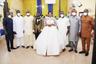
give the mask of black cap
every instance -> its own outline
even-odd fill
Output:
[[[89,10],[88,9],[84,9],[84,12],[89,12]]]
[[[20,10],[16,10],[16,13],[20,13]]]

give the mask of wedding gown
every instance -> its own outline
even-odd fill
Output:
[[[39,36],[38,37],[35,43],[35,45],[36,53],[40,55],[47,55],[45,54],[50,55],[59,55],[60,53],[60,45],[58,35],[58,29],[57,28],[55,19],[52,17],[47,17],[45,21],[45,25],[46,25]],[[52,25],[53,26],[48,26],[48,25]]]

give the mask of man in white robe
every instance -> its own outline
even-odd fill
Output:
[[[23,43],[24,39],[24,33],[23,35],[24,30],[23,26],[24,28],[24,22],[23,24],[24,21],[22,16],[21,15],[20,11],[18,9],[16,12],[17,15],[14,17],[13,18],[13,29],[16,33],[15,37],[16,35],[16,45],[18,49],[20,46],[24,48],[24,41]]]
[[[59,31],[60,38],[61,50],[63,49],[63,53],[66,49],[65,48],[65,46],[67,42],[67,35],[70,25],[69,18],[64,16],[64,14],[62,10],[60,13],[60,17],[57,21],[57,23]]]
[[[24,36],[25,44],[26,48],[29,48],[31,46],[33,49],[33,45],[35,38],[35,37],[33,33],[33,21],[34,17],[30,15],[30,12],[28,11],[27,10],[26,15],[24,18]]]

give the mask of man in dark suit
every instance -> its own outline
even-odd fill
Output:
[[[7,13],[7,17],[4,17],[3,21],[3,25],[5,32],[5,37],[7,45],[7,48],[10,53],[11,51],[11,49],[15,49],[13,45],[14,34],[15,32],[13,30],[13,21],[11,16],[10,13]]]

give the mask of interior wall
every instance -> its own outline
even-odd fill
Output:
[[[16,9],[17,11],[17,9],[21,11],[24,16],[26,11],[26,10],[30,10],[30,11],[32,15],[36,15],[37,9],[37,0],[8,0],[9,7],[11,10],[11,11],[15,12]],[[68,8],[67,10],[68,7],[68,3],[67,5],[68,1],[69,0],[61,0],[61,10],[65,12],[66,15],[67,13]],[[54,16],[58,16],[59,14],[59,0],[56,0],[56,4],[53,5],[53,14]],[[42,14],[44,15],[48,14],[48,6],[49,5],[45,4],[45,0],[41,0],[42,6]],[[15,15],[15,14],[14,13],[14,15]]]
[[[8,0],[9,6],[11,10],[15,12],[16,8],[17,9],[21,10],[22,14],[24,15],[27,9],[29,9],[32,15],[36,15],[37,9],[37,0]],[[81,2],[82,6],[83,7],[76,7],[76,10],[79,12],[83,11],[86,7],[86,9],[89,9],[90,13],[90,15],[94,17],[95,13],[95,0],[77,0]],[[74,1],[78,1],[76,0],[61,0],[61,10],[62,12],[63,10],[66,15],[69,10],[70,12],[72,2]],[[56,4],[53,5],[53,12],[54,16],[58,16],[59,14],[59,0],[56,0]],[[42,14],[45,15],[48,13],[48,6],[49,5],[45,4],[45,0],[41,0],[42,2]]]
[[[95,17],[95,0],[77,0],[81,2],[82,6],[80,7],[76,7],[76,10],[79,12],[81,12],[85,9],[89,9],[90,15],[94,17]],[[69,10],[70,10],[71,5],[73,1],[78,1],[76,0],[68,0],[68,6]]]
[[[67,15],[68,11],[68,0],[61,0],[61,11],[64,11],[64,14]]]
[[[48,11],[48,6],[49,5],[45,4],[45,0],[42,0],[42,6],[43,4],[42,11],[43,13],[41,14],[45,15],[49,13],[47,13]]]
[[[32,15],[36,15],[37,9],[37,0],[23,0],[23,4],[24,10],[23,8],[24,12],[25,15],[26,10],[29,9],[30,10]],[[53,14],[54,16],[58,16],[59,14],[59,0],[56,0],[56,2],[57,3],[53,4]],[[66,15],[68,10],[67,7],[68,9],[68,3],[67,5],[68,1],[69,0],[61,0],[61,10],[65,12]],[[45,4],[45,0],[41,0],[42,6],[42,14],[44,15],[48,14],[48,6],[49,5]]]
[[[11,12],[12,11],[14,14],[15,15],[16,14],[16,10],[20,10],[23,15],[23,0],[8,0],[8,4]]]
[[[23,7],[24,13],[25,15],[26,11],[26,10],[30,10],[31,14],[34,15],[35,15],[37,11],[36,6],[37,8],[36,1],[37,0],[23,0],[23,5],[24,9]]]
[[[56,2],[57,3],[53,4],[53,16],[58,16],[59,14],[59,0],[56,0]]]

